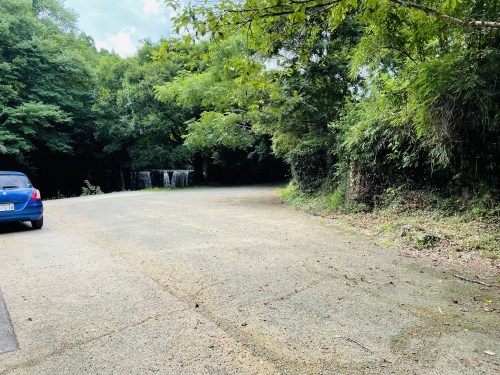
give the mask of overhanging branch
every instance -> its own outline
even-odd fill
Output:
[[[465,20],[454,17],[444,14],[438,12],[430,8],[424,6],[420,4],[407,1],[399,0],[388,0],[391,2],[400,6],[416,9],[425,13],[433,16],[437,18],[442,19],[452,24],[462,26],[466,26],[478,28],[500,28],[500,22],[490,21],[485,21]]]
[[[272,4],[261,8],[236,8],[220,9],[223,14],[238,13],[247,18],[257,16],[264,18],[277,17],[292,14],[298,12],[290,5],[302,5],[307,12],[314,10],[314,14],[328,12],[338,4],[341,0],[289,0],[288,2]],[[418,3],[406,0],[387,0],[393,4],[402,7],[411,8],[437,18],[458,26],[488,29],[500,29],[500,22],[494,21],[490,21],[463,19],[444,14]],[[236,23],[247,23],[248,21]]]

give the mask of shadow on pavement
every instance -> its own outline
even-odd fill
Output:
[[[32,230],[31,224],[28,222],[22,222],[20,223],[1,223],[0,226],[0,235],[3,234],[30,231]]]

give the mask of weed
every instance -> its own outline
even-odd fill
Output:
[[[368,210],[366,206],[352,201],[347,197],[346,190],[341,187],[328,191],[327,190],[313,194],[303,193],[292,181],[287,188],[279,190],[278,195],[287,204],[295,208],[327,216],[333,215],[337,223],[353,228],[360,229],[379,237],[378,242],[385,246],[390,244],[397,246],[446,254],[454,254],[458,257],[462,257],[464,253],[477,254],[490,259],[500,259],[500,229],[498,200],[487,196],[477,197],[467,201],[460,197],[440,199],[437,194],[425,191],[409,191],[402,189],[390,189],[387,195],[381,199],[375,210]]]
[[[103,194],[103,192],[99,186],[92,185],[88,180],[84,180],[84,184],[85,184],[82,188],[82,196],[98,195]]]
[[[346,190],[340,187],[333,192],[327,196],[327,200],[326,201],[327,205],[327,209],[330,213],[331,212],[337,211],[344,207],[346,202]]]

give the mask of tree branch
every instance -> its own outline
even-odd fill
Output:
[[[433,16],[437,18],[442,19],[452,24],[462,26],[466,26],[480,28],[500,28],[500,22],[490,21],[484,21],[464,20],[454,17],[440,13],[430,8],[424,6],[420,4],[412,2],[400,0],[388,0],[391,2],[400,6],[416,9],[425,13]]]
[[[225,14],[238,13],[245,17],[253,17],[257,14],[263,18],[277,17],[296,13],[296,10],[289,6],[299,4],[304,6],[307,11],[315,10],[314,15],[324,12],[328,12],[340,2],[340,0],[289,0],[288,2],[273,4],[260,8],[236,8],[220,9],[221,13],[220,18]],[[494,21],[484,21],[478,20],[462,19],[441,13],[435,10],[425,6],[419,3],[406,0],[387,0],[391,3],[397,6],[415,9],[428,15],[444,20],[449,23],[460,26],[467,27],[493,29],[500,29],[500,22]],[[246,20],[244,24],[249,23]]]

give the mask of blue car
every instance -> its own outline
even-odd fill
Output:
[[[0,171],[0,223],[30,221],[33,229],[41,229],[43,225],[43,204],[41,198],[40,191],[34,188],[26,175],[22,173],[18,172]]]

